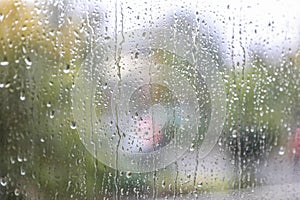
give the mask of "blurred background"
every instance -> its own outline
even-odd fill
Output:
[[[114,1],[75,1],[68,0],[36,1],[28,0],[18,1],[0,0],[0,199],[194,199],[201,198],[224,199],[297,199],[300,193],[300,21],[298,1],[199,1],[135,1],[118,0]]]

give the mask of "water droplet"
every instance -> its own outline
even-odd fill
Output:
[[[70,71],[70,65],[68,64],[64,67],[63,72],[65,73],[69,73]]]
[[[108,84],[106,82],[102,87],[104,90],[108,88]]]
[[[54,117],[54,113],[56,112],[52,110],[50,113],[49,117],[51,118],[49,119],[53,119]]]
[[[45,139],[44,138],[40,138],[40,140],[43,144],[45,141]]]
[[[162,187],[165,188],[166,184],[164,179],[162,182]]]
[[[285,153],[285,148],[281,146],[278,153],[280,154],[278,155],[284,155]]]
[[[49,108],[51,107],[51,102],[49,102],[51,101],[47,102],[46,106]]]
[[[262,110],[260,113],[261,118],[262,117],[264,116],[264,112]]]
[[[13,157],[10,157],[10,160],[11,164],[15,164],[16,161],[15,160]]]
[[[23,159],[19,156],[17,156],[18,163],[19,162],[23,162]]]
[[[0,62],[1,67],[2,66],[6,66],[10,64],[9,63],[5,57],[4,60]]]
[[[20,173],[22,176],[26,175],[26,173],[24,169],[22,168],[24,167],[20,167]]]
[[[26,93],[22,92],[20,94],[20,99],[21,101],[25,101],[26,97],[25,98],[25,94]]]
[[[127,178],[131,178],[132,174],[132,172],[128,171],[126,174],[126,176]]]
[[[75,128],[76,130],[76,122],[75,121],[71,121],[70,126],[70,128],[74,130]]]
[[[0,177],[0,182],[1,186],[5,187],[6,185],[7,187],[7,178],[5,177]]]
[[[294,156],[297,152],[296,148],[292,148],[292,154],[294,154]]]
[[[26,65],[29,66],[33,65],[32,64],[32,62],[30,58],[28,57],[27,56],[24,60]]]
[[[190,147],[190,151],[192,152],[195,151],[195,144],[192,143]]]
[[[10,81],[9,83],[8,81],[5,85],[5,88],[9,88],[11,85]]]
[[[22,46],[22,51],[25,55],[27,53],[26,46]]]
[[[233,130],[232,132],[232,136],[233,138],[237,138],[237,132],[238,134],[237,130]]]
[[[19,188],[16,188],[14,191],[15,196],[19,196],[20,195],[20,191]]]
[[[200,180],[197,184],[198,187],[202,187],[203,184]]]
[[[224,145],[223,144],[221,137],[218,141],[218,145],[220,146]]]
[[[280,92],[283,92],[284,89],[281,87],[279,89]]]
[[[23,25],[21,29],[22,31],[26,31],[27,30],[27,26],[25,25]]]
[[[119,175],[120,173],[120,176],[123,176],[124,175],[124,171],[120,171]]]

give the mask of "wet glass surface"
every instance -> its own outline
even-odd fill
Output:
[[[128,1],[124,0],[110,1],[16,1],[0,0],[0,199],[195,199],[199,198],[226,199],[295,199],[299,198],[300,176],[300,24],[298,1],[184,1]]]

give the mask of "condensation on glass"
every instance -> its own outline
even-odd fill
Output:
[[[299,8],[296,1],[195,1],[79,1],[17,1],[1,0],[0,5],[0,110],[0,199],[193,199],[201,198],[224,199],[286,199],[295,199],[299,198],[300,176],[300,26]]]

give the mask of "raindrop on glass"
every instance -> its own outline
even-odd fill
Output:
[[[14,191],[15,196],[19,196],[20,195],[20,191],[19,188],[16,188]]]
[[[76,122],[75,121],[71,121],[70,126],[70,128],[74,130],[75,128],[76,130]]]
[[[198,187],[202,187],[203,184],[200,180],[197,184]]]
[[[70,71],[70,65],[68,64],[66,65],[65,66],[63,70],[64,73],[69,73]]]
[[[25,25],[23,25],[21,29],[22,31],[26,31],[27,30],[27,26]]]
[[[190,151],[192,152],[195,151],[195,144],[192,143],[190,147]]]
[[[11,155],[10,160],[11,164],[15,164],[17,162],[15,160]]]
[[[1,186],[5,187],[6,185],[7,187],[7,178],[5,177],[0,177],[0,182]]]
[[[285,148],[281,146],[278,153],[280,155],[284,155],[285,153]]]
[[[232,136],[233,138],[237,138],[237,130],[233,130],[232,132]]]
[[[54,116],[55,111],[51,111],[49,116],[51,120],[52,118],[53,120]]]
[[[26,98],[24,92],[21,92],[20,95],[20,99],[21,101],[25,101]]]
[[[166,184],[164,179],[162,182],[162,187],[165,188]]]
[[[19,162],[23,162],[23,159],[19,156],[17,156],[18,163]]]
[[[4,60],[3,59],[0,63],[1,66],[5,66],[9,65],[9,63],[5,57]]]
[[[26,173],[23,167],[20,167],[20,173],[22,176],[26,175]]]
[[[132,172],[128,171],[126,174],[126,176],[127,178],[131,178],[132,174]]]
[[[51,107],[51,102],[49,102],[51,101],[47,102],[46,106],[49,108]]]
[[[28,57],[27,56],[24,60],[26,65],[29,67],[32,65],[32,62],[30,58]]]

